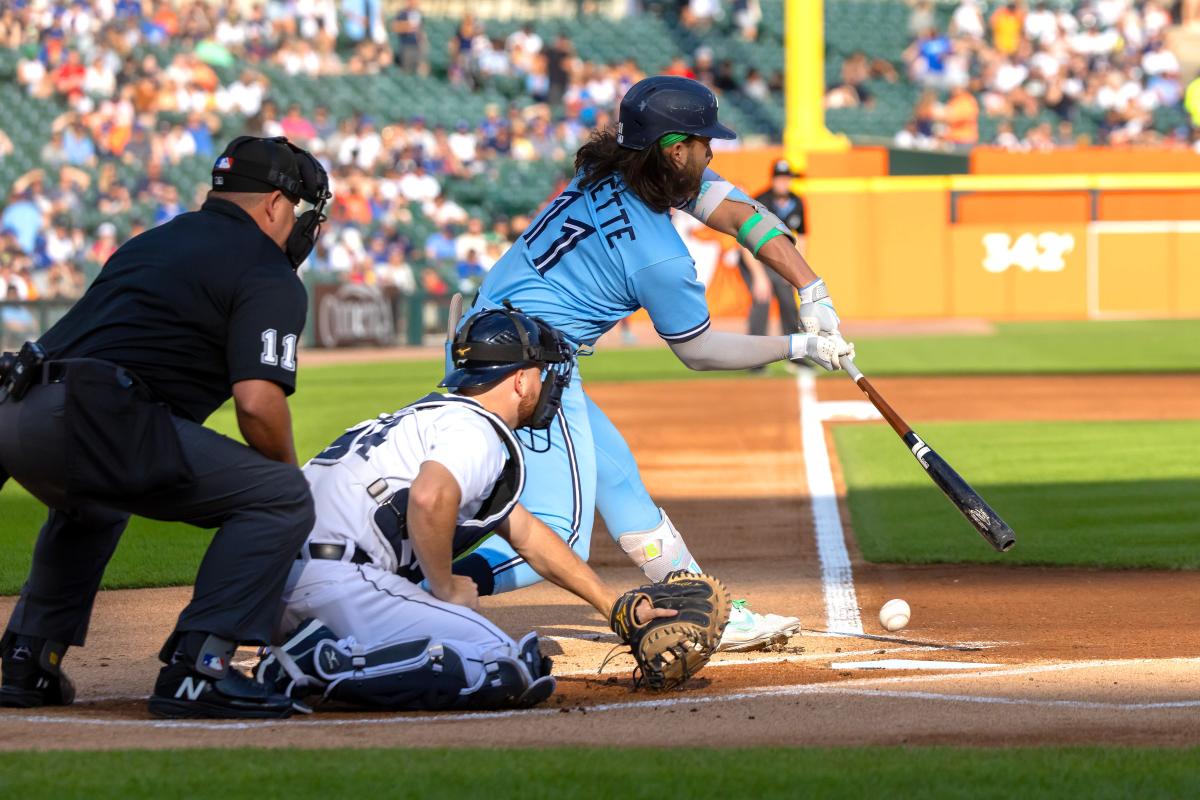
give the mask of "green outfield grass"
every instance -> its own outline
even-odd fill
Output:
[[[1092,800],[1194,798],[1200,787],[1195,767],[1200,749],[1052,748],[993,750],[940,748],[725,749],[694,748],[625,750],[600,748],[409,750],[222,750],[10,753],[0,755],[0,786],[7,796],[25,799],[74,797],[101,798],[197,797],[241,787],[257,796],[276,798],[441,798],[593,800],[659,800],[664,797],[709,798],[927,798],[937,800],[1088,798]]]
[[[1006,554],[995,553],[944,498],[889,427],[882,425],[837,425],[834,434],[848,489],[848,498],[855,534],[865,559],[880,562],[923,563],[982,562],[1110,567],[1200,568],[1197,523],[1200,518],[1200,461],[1197,457],[1200,421],[1160,421],[1156,422],[1052,423],[1021,422],[921,424],[917,431],[1014,527],[1018,544]]]
[[[1200,320],[1163,320],[1159,321],[1079,321],[997,324],[993,334],[961,335],[874,337],[857,341],[858,365],[870,375],[944,375],[1167,372],[1200,372]],[[730,373],[695,373],[684,368],[665,345],[656,348],[600,351],[580,363],[587,380],[637,380],[693,378]],[[771,375],[786,375],[783,364],[773,364],[767,372]],[[844,379],[837,375],[819,372],[821,376]]]
[[[863,340],[859,348],[859,363],[870,375],[1097,371],[1101,372],[1200,370],[1200,321],[1161,321],[1153,322],[1112,322],[1016,323],[999,325],[995,335],[919,337]],[[297,447],[302,459],[311,456],[352,423],[401,406],[430,390],[442,376],[441,360],[411,361],[302,367],[293,406]],[[106,588],[172,585],[190,583],[209,539],[208,533],[182,526],[135,519],[104,578]],[[11,481],[0,494],[0,594],[16,592],[28,569],[34,539],[45,513],[42,507]],[[608,350],[581,360],[581,371],[589,382],[726,377],[745,373],[693,372],[682,366],[665,345],[656,348]],[[236,437],[236,422],[228,406],[214,414],[208,424],[215,429]],[[773,364],[769,375],[784,375],[783,366]],[[891,446],[892,458],[903,458],[903,450]],[[669,413],[669,400],[664,399],[664,414]]]
[[[867,374],[890,375],[930,374],[1115,373],[1140,372],[1190,372],[1200,370],[1200,320],[1175,320],[1167,321],[1086,321],[998,324],[994,335],[930,336],[862,339],[857,345],[858,364]]]

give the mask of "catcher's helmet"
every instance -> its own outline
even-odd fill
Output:
[[[617,134],[617,144],[629,149],[643,150],[669,132],[720,139],[736,139],[735,132],[717,121],[718,101],[712,91],[700,82],[676,76],[656,76],[641,80],[630,88],[620,104]]]
[[[541,367],[545,373],[538,402],[526,427],[540,429],[548,427],[561,405],[562,393],[570,382],[574,364],[573,350],[559,331],[538,318],[525,314],[505,300],[504,308],[487,310],[471,315],[459,328],[451,345],[452,368],[439,386],[453,389],[485,385],[525,367]]]
[[[521,368],[537,366],[543,367],[572,360],[571,350],[559,332],[541,320],[506,304],[505,308],[487,310],[471,315],[459,328],[451,345],[452,368],[439,386],[453,388],[485,385]]]

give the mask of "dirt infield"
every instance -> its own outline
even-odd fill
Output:
[[[922,743],[1026,745],[1044,743],[1197,744],[1200,740],[1200,609],[1195,573],[979,567],[898,567],[863,564],[849,548],[865,634],[837,635],[824,631],[826,615],[800,436],[800,398],[793,380],[721,380],[597,386],[591,393],[629,438],[650,488],[686,535],[698,560],[762,610],[800,615],[806,629],[781,652],[720,655],[689,690],[656,695],[632,691],[628,659],[618,658],[598,677],[594,670],[614,643],[599,616],[560,590],[545,585],[484,601],[487,612],[513,634],[535,627],[546,636],[560,677],[560,692],[546,707],[522,712],[441,715],[320,713],[281,723],[167,722],[150,720],[142,701],[157,671],[156,649],[188,595],[185,589],[106,592],[99,598],[89,647],[71,652],[67,663],[80,688],[80,703],[69,709],[0,712],[0,749],[216,746],[412,746],[462,744],[627,744],[647,741],[648,732],[670,720],[673,744],[717,745]],[[879,379],[878,387],[912,420],[1199,418],[1200,377]],[[639,577],[601,528],[593,537],[593,561],[613,583],[630,587]],[[874,615],[884,599],[906,597],[915,611],[911,626],[895,635],[882,632]],[[860,399],[848,381],[822,381],[817,390],[822,402]],[[2,598],[0,612],[7,617],[13,600]]]

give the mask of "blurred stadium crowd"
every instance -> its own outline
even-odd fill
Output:
[[[330,223],[305,270],[347,281],[439,293],[472,286],[525,226],[525,219],[566,177],[573,152],[595,127],[609,125],[624,90],[650,70],[700,77],[746,104],[775,104],[782,85],[782,39],[771,40],[766,68],[736,64],[731,51],[720,61],[701,38],[752,47],[763,15],[758,0],[694,0],[680,4],[645,5],[642,37],[621,35],[628,20],[541,20],[524,23],[426,17],[420,0],[269,0],[250,3],[161,0],[14,0],[0,10],[0,100],[12,111],[0,119],[0,189],[5,195],[0,221],[0,299],[76,298],[119,241],[202,203],[213,158],[227,139],[244,132],[286,136],[317,154],[330,171],[335,196]],[[780,118],[743,117],[744,130],[778,138]],[[649,41],[666,31],[675,32],[648,57],[629,58],[628,41]],[[9,339],[30,323],[27,313],[6,309]]]
[[[937,4],[929,0],[916,0],[905,10],[906,20],[893,13],[895,24],[904,24],[906,46],[897,51],[898,42],[834,37],[835,45],[852,48],[841,61],[825,98],[829,109],[861,109],[863,113],[890,117],[878,134],[891,136],[896,145],[912,148],[961,148],[986,143],[1012,150],[1043,150],[1079,144],[1191,146],[1195,141],[1193,118],[1200,114],[1200,83],[1193,83],[1185,112],[1185,84],[1177,56],[1167,47],[1166,34],[1180,3],[1163,0],[964,0]],[[902,129],[895,131],[895,106],[908,111]],[[893,102],[892,108],[880,108],[880,95]]]
[[[312,280],[333,280],[436,294],[473,286],[569,173],[572,151],[597,127],[609,125],[624,90],[645,74],[667,73],[699,78],[722,94],[722,117],[748,140],[779,141],[783,127],[783,0],[628,0],[618,17],[598,13],[597,0],[575,0],[578,16],[545,14],[544,3],[526,0],[529,21],[449,15],[445,0],[9,0],[0,6],[0,286],[8,339],[31,327],[28,310],[3,301],[76,298],[120,241],[200,204],[213,159],[225,141],[244,132],[287,136],[319,155],[330,172],[336,197],[328,227],[305,270]],[[990,143],[1014,149],[1045,149],[1079,142],[1188,145],[1195,137],[1185,104],[1200,114],[1200,83],[1185,84],[1178,58],[1163,45],[1177,4],[1161,0],[834,0],[826,4],[826,118],[832,130],[907,147],[952,149]]]

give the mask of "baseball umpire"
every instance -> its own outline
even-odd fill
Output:
[[[212,190],[200,211],[183,214],[128,241],[114,253],[82,299],[38,341],[5,360],[0,406],[0,478],[8,474],[50,508],[36,545],[31,570],[1,641],[0,706],[70,705],[75,691],[61,664],[68,646],[83,646],[99,581],[132,514],[218,529],[199,568],[193,596],[160,652],[163,666],[148,705],[154,714],[170,717],[286,717],[291,703],[229,668],[237,643],[267,644],[272,636],[288,571],[314,520],[311,493],[297,465],[287,399],[295,389],[297,343],[306,318],[306,293],[294,270],[305,260],[318,235],[330,195],[325,171],[311,155],[281,138],[242,137],[232,140],[213,166]],[[205,418],[232,396],[245,446],[201,426]]]
[[[780,311],[780,326],[782,335],[798,333],[800,328],[795,289],[779,272],[765,268],[750,250],[742,248],[741,252],[740,271],[751,293],[752,302],[748,322],[750,335],[766,335],[771,296],[776,298]],[[794,175],[787,160],[781,159],[773,163],[770,188],[754,199],[763,207],[771,211],[794,236],[796,245],[803,251],[806,231],[805,212],[802,199],[790,190]]]

